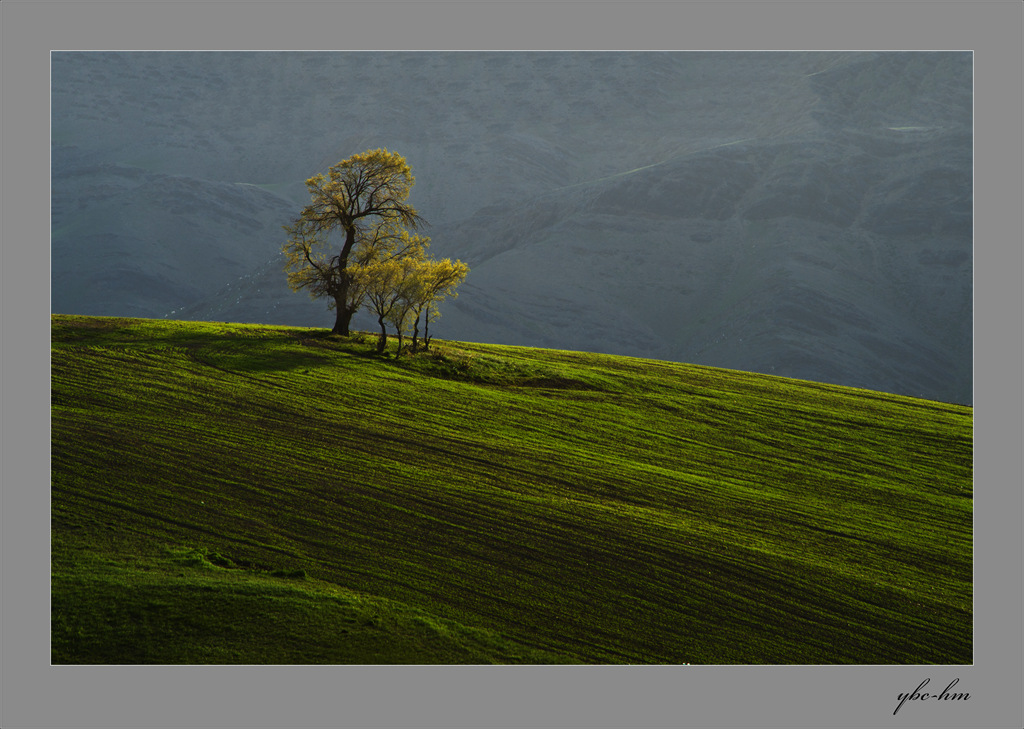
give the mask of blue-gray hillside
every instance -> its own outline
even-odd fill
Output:
[[[302,180],[353,153],[381,145],[405,155],[417,178],[412,200],[429,221],[434,255],[459,257],[472,267],[458,299],[446,305],[435,333],[445,338],[592,350],[709,364],[961,402],[972,401],[972,70],[970,53],[643,53],[117,54],[54,54],[53,73],[53,309],[58,312],[210,319],[331,326],[325,305],[287,290],[278,254],[285,224],[304,204]]]

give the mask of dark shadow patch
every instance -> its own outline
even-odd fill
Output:
[[[595,391],[603,389],[591,383],[577,379],[567,377],[549,376],[540,376],[526,379],[518,384],[523,387],[543,389],[580,390]]]

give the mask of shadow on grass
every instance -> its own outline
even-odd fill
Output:
[[[368,344],[366,334],[356,333],[349,337],[336,336],[330,330],[213,322],[187,322],[106,317],[85,317],[52,315],[51,340],[53,346],[148,349],[165,348],[184,350],[193,361],[223,370],[248,374],[299,369],[326,365],[338,354],[371,357],[378,356]]]
[[[604,390],[604,384],[569,375],[558,368],[522,364],[504,357],[463,350],[448,343],[435,342],[428,349],[396,354],[397,340],[390,336],[384,352],[377,352],[378,332],[354,331],[348,336],[335,335],[330,329],[320,329],[221,322],[202,322],[52,315],[51,335],[54,346],[149,349],[167,348],[185,351],[190,359],[198,364],[244,375],[301,370],[337,364],[339,356],[378,361],[411,374],[484,385],[526,387],[542,390]]]

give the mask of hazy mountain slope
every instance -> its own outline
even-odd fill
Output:
[[[918,172],[911,167],[914,156],[929,158],[931,148],[951,143],[943,137],[887,141],[904,147],[894,161],[864,148],[863,140],[747,143],[660,165],[591,188],[563,205],[557,220],[516,235],[518,219],[550,220],[551,199],[516,212],[506,223],[484,218],[455,240],[470,238],[466,259],[483,250],[499,252],[477,263],[471,281],[481,291],[455,303],[446,325],[485,339],[505,302],[516,302],[516,323],[501,341],[512,342],[527,332],[542,335],[544,344],[616,352],[625,344],[648,355],[964,401],[970,398],[971,276],[970,227],[970,175],[951,165]],[[499,240],[522,239],[524,244],[504,250]],[[489,295],[491,307],[476,307],[477,295]]]
[[[972,162],[970,54],[959,53],[255,54],[54,54],[54,311],[330,325],[325,305],[287,291],[277,254],[283,225],[302,207],[305,177],[367,147],[386,146],[407,156],[418,179],[412,198],[429,221],[435,254],[463,258],[472,268],[458,300],[447,305],[437,331],[448,338],[593,350],[690,361],[964,402],[971,399]]]
[[[109,162],[220,181],[285,184],[301,182],[314,172],[368,146],[385,145],[406,155],[422,183],[415,196],[433,223],[460,218],[482,206],[527,197],[569,183],[596,178],[660,161],[673,152],[708,146],[709,139],[790,133],[813,124],[806,112],[816,99],[805,85],[791,82],[841,57],[834,54],[596,53],[117,53],[57,54],[53,58],[53,143],[78,145]]]
[[[289,202],[249,184],[216,182],[113,165],[82,166],[64,165],[61,152],[53,154],[52,305],[55,311],[71,310],[100,315],[159,315],[220,288],[224,281],[248,272],[256,261],[275,254],[280,248],[280,223],[292,213]]]

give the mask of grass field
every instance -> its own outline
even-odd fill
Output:
[[[576,352],[445,342],[414,356],[373,355],[373,336],[341,338],[310,328],[52,316],[52,661],[56,663],[384,663],[959,664],[972,663],[972,409],[862,390],[689,365]]]

